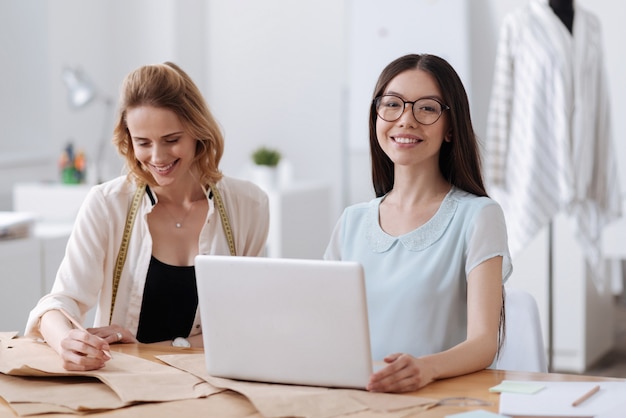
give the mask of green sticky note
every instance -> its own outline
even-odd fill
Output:
[[[539,383],[520,382],[510,381],[503,381],[499,385],[489,388],[489,392],[497,392],[499,393],[504,392],[508,393],[529,394],[533,394],[538,392],[544,388],[545,386]]]

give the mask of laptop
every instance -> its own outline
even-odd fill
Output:
[[[287,384],[364,389],[372,372],[372,364],[363,267],[357,262],[232,256],[198,255],[195,260],[195,267],[207,371],[212,376],[243,380]]]

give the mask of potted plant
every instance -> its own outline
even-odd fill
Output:
[[[277,187],[277,168],[282,156],[278,150],[264,146],[261,146],[252,152],[252,160],[254,163],[252,174],[252,181],[265,190],[271,190]]]
[[[264,146],[258,148],[253,152],[252,157],[253,160],[256,165],[263,166],[276,167],[280,161],[281,155],[279,151],[274,149],[268,148]]]

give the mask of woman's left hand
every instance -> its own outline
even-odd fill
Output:
[[[398,353],[387,356],[384,360],[387,366],[378,371],[371,376],[366,390],[373,392],[409,392],[414,391],[430,383],[434,380],[434,373],[429,366],[424,360],[416,358],[410,355],[401,353]]]
[[[130,332],[130,331],[116,324],[111,324],[113,325],[102,327],[92,328],[88,328],[87,331],[94,335],[98,336],[106,340],[109,344],[122,343],[137,343],[138,341]]]

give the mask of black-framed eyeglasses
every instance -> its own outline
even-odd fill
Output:
[[[404,112],[407,104],[411,104],[415,119],[422,125],[432,125],[439,119],[444,110],[450,110],[450,107],[433,98],[424,98],[413,101],[407,101],[395,95],[388,94],[377,97],[374,101],[377,115],[382,119],[388,122],[393,122],[399,119]]]

